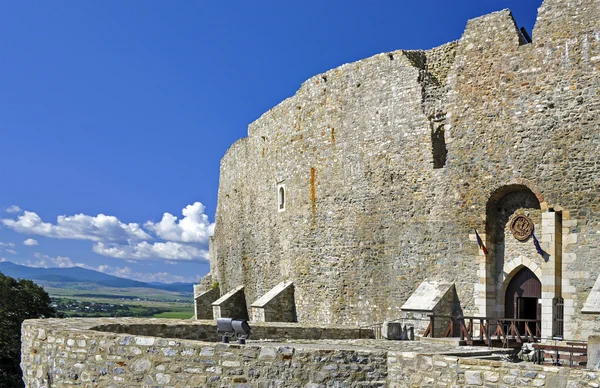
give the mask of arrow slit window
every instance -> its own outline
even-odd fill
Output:
[[[279,184],[278,187],[277,191],[278,195],[278,211],[280,212],[285,211],[286,205],[286,194],[285,185],[283,184]]]

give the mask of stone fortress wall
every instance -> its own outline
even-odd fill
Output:
[[[21,365],[26,386],[31,388],[76,386],[95,387],[210,387],[236,386],[257,387],[273,386],[303,386],[311,381],[317,387],[321,382],[336,380],[340,382],[379,386],[386,386],[386,353],[380,350],[322,348],[271,342],[244,345],[220,343],[213,322],[198,322],[154,319],[74,319],[26,320],[22,328],[22,360]],[[263,324],[253,326],[256,338],[294,339],[299,338],[359,338],[358,329],[339,327],[307,327]]]
[[[214,322],[199,321],[195,322],[158,319],[75,319],[26,320],[22,328],[22,368],[26,386],[31,388],[79,386],[90,387],[272,387],[407,387],[473,387],[477,386],[530,387],[594,387],[600,383],[600,376],[596,371],[513,363],[465,357],[481,350],[461,348],[430,344],[426,346],[419,341],[403,341],[401,351],[396,341],[372,341],[369,346],[348,343],[298,341],[274,342],[252,341],[245,345],[207,342],[215,337]],[[261,334],[275,337],[283,335],[287,338],[326,338],[332,334],[338,338],[353,338],[356,329],[333,327],[304,327],[298,324],[287,326],[283,324],[256,324],[257,338],[261,338]]]
[[[401,306],[426,278],[454,283],[463,314],[503,315],[503,291],[514,270],[526,266],[541,279],[543,314],[548,314],[553,298],[564,297],[565,338],[586,338],[595,328],[595,317],[580,312],[600,271],[600,158],[600,0],[545,0],[540,8],[531,43],[524,41],[508,9],[470,20],[461,39],[427,51],[394,51],[348,64],[308,79],[294,96],[282,102],[249,126],[248,136],[233,144],[222,159],[215,233],[211,240],[211,281],[218,281],[221,295],[243,284],[247,307],[282,281],[292,282],[298,322],[365,324],[402,317]],[[548,258],[538,255],[531,240],[515,243],[502,227],[516,214],[528,214],[535,224],[535,232]],[[472,234],[477,229],[491,251],[486,257],[480,252]],[[278,209],[278,188],[285,188],[285,209]]]

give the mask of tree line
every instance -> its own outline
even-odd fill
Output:
[[[51,299],[43,288],[37,285],[30,280],[21,279],[17,280],[0,273],[0,387],[13,388],[24,388],[20,366],[21,354],[21,325],[25,319],[58,317],[57,311],[50,305]]]

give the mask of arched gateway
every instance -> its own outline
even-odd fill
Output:
[[[521,182],[512,182],[493,191],[486,206],[486,233],[485,240],[488,252],[485,256],[485,262],[480,262],[480,271],[486,275],[482,280],[486,284],[485,303],[480,310],[485,317],[538,320],[542,337],[563,336],[564,315],[562,289],[562,214],[560,210],[544,205],[539,200],[544,197]],[[544,279],[544,293],[541,292],[541,279]],[[524,328],[524,322],[519,325],[519,332]]]

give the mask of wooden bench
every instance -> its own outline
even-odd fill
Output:
[[[580,342],[566,342],[566,346],[584,347],[587,349],[587,342],[583,342],[584,341]]]
[[[563,354],[568,353],[569,367],[584,367],[587,362],[587,343],[567,342],[567,346],[558,345],[534,344],[532,346],[536,352],[537,363],[542,364],[545,357],[552,359],[551,364],[554,365],[560,365],[561,353]]]

